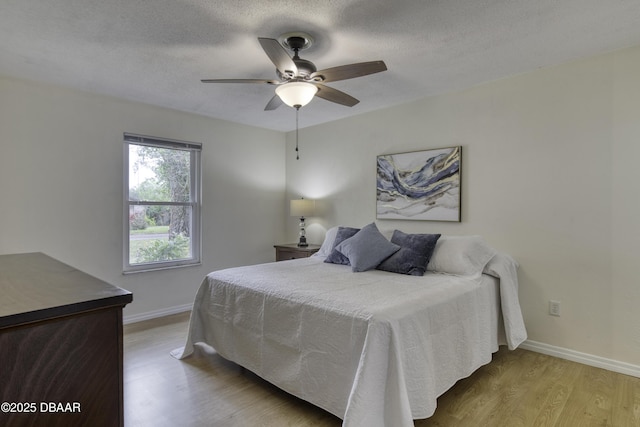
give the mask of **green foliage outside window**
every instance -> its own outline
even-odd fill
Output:
[[[166,261],[188,258],[190,255],[190,239],[182,235],[178,235],[169,240],[161,239],[155,239],[148,242],[144,245],[138,248],[135,253],[135,263],[144,263]]]

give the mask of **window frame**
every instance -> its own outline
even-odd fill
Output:
[[[156,137],[127,133],[123,133],[123,140],[124,161],[123,176],[123,274],[143,272],[201,265],[201,255],[202,251],[201,244],[201,158],[202,144]],[[130,226],[129,222],[130,208],[137,205],[148,206],[186,206],[191,209],[190,234],[191,257],[184,259],[130,264]],[[186,151],[190,152],[190,201],[186,202],[146,201],[141,200],[135,201],[130,200],[129,183],[129,150],[131,145],[136,145]]]

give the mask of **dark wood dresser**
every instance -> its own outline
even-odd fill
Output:
[[[0,255],[0,405],[0,426],[123,426],[123,365],[122,308],[133,300],[131,292],[113,286],[41,253]]]

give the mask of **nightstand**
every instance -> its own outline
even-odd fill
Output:
[[[273,245],[276,250],[276,261],[280,261],[301,258],[305,258],[310,256],[315,253],[319,250],[321,246],[319,245],[310,244],[306,247],[299,247],[295,244],[287,244]]]

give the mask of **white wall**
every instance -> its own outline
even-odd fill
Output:
[[[192,303],[198,286],[207,272],[220,268],[275,260],[273,244],[281,241],[284,231],[285,139],[283,134],[131,102],[7,78],[0,78],[0,254],[31,252],[43,252],[99,278],[134,292],[134,302],[125,308],[124,316],[138,316]],[[122,276],[123,132],[127,132],[203,143],[202,161],[203,171],[203,266]]]
[[[638,365],[640,361],[640,289],[636,265],[640,259],[640,230],[639,169],[635,165],[640,156],[640,48],[634,48],[483,85],[460,93],[444,95],[300,131],[300,161],[295,160],[293,132],[286,136],[286,152],[283,134],[159,108],[7,78],[0,78],[0,254],[41,251],[134,293],[134,302],[124,310],[129,317],[191,303],[200,281],[207,272],[225,267],[273,260],[273,243],[296,239],[297,220],[286,217],[286,199],[302,196],[318,199],[320,217],[310,219],[309,239],[320,243],[324,229],[334,225],[363,225],[375,219],[375,155],[456,145],[463,145],[462,223],[378,221],[379,227],[450,234],[481,234],[497,248],[513,255],[520,263],[521,303],[531,340]],[[203,213],[203,266],[122,276],[122,132],[203,142]],[[549,298],[562,301],[562,317],[546,315]],[[367,94],[353,94],[365,102]]]
[[[495,247],[514,256],[520,263],[520,298],[530,340],[640,366],[640,285],[636,266],[640,261],[640,169],[636,166],[640,153],[640,48],[634,48],[486,84],[458,93],[428,98],[421,101],[301,130],[300,135],[301,160],[295,161],[295,133],[287,134],[287,198],[303,197],[319,199],[320,217],[310,219],[309,241],[321,242],[324,229],[334,225],[362,226],[375,219],[375,167],[376,155],[462,145],[462,223],[377,220],[379,227],[418,232],[440,232],[446,234],[482,234]],[[562,301],[562,317],[547,315],[550,298]],[[290,240],[295,240],[295,219],[286,222]],[[366,102],[367,94],[352,94]]]

